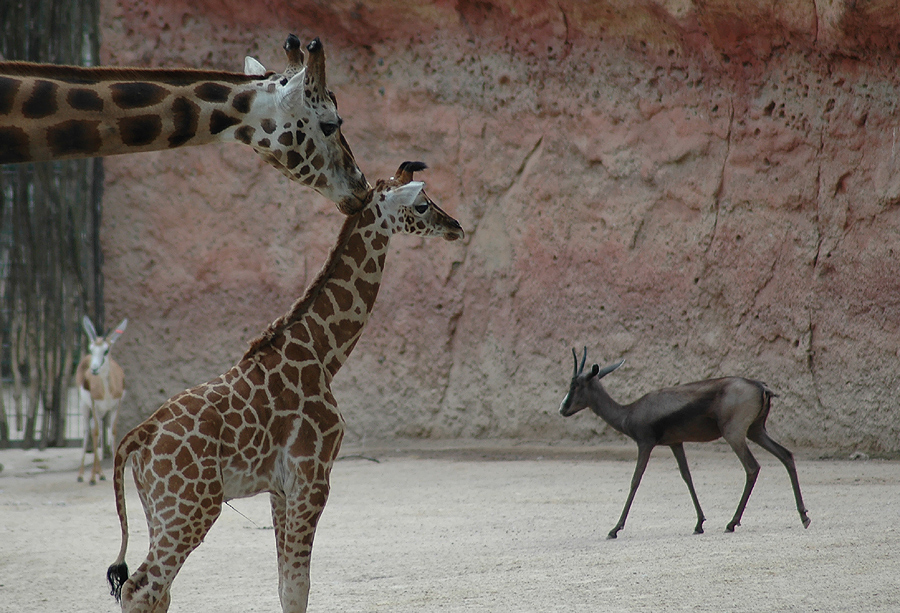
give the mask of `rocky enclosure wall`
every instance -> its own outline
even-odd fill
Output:
[[[898,137],[900,2],[687,0],[349,2],[210,0],[106,1],[103,14],[103,63],[119,65],[208,67],[240,71],[247,53],[278,71],[285,65],[281,45],[288,32],[325,42],[329,85],[338,97],[346,137],[370,181],[389,176],[404,159],[424,159],[429,193],[461,221],[469,236],[461,242],[395,238],[379,300],[363,339],[333,385],[354,442],[413,437],[588,441],[617,436],[589,413],[565,420],[555,412],[571,377],[571,347],[589,346],[589,359],[604,364],[625,356],[627,364],[604,381],[613,396],[625,401],[658,387],[731,373],[761,379],[777,390],[769,431],[788,444],[883,453],[900,452],[900,143]],[[290,183],[246,148],[232,144],[107,159],[103,231],[108,318],[129,317],[129,327],[115,351],[131,386],[126,421],[131,426],[171,395],[230,368],[261,329],[288,308],[323,262],[342,220],[335,207],[311,191]]]

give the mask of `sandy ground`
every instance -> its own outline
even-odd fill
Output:
[[[740,528],[732,535],[723,532],[739,496],[744,476],[735,457],[720,446],[688,447],[695,483],[708,520],[706,535],[692,535],[693,509],[669,451],[655,451],[625,529],[615,541],[604,540],[622,507],[633,465],[634,449],[616,446],[585,451],[539,447],[346,451],[334,468],[332,494],[318,530],[313,558],[310,612],[404,612],[791,611],[900,611],[900,550],[897,530],[900,464],[889,461],[816,460],[814,453],[798,453],[799,475],[813,524],[804,531],[795,510],[786,473],[774,459],[756,453],[764,467]],[[105,588],[104,574],[120,545],[109,480],[94,487],[76,482],[77,450],[21,451],[0,452],[0,612],[99,612],[119,610]],[[234,510],[227,508],[201,547],[192,554],[173,586],[171,611],[278,611],[273,538],[266,495],[233,502]],[[146,553],[146,527],[134,488],[127,493],[131,535],[128,563],[135,568]]]

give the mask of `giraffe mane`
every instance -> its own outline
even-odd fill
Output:
[[[288,312],[272,322],[262,334],[252,341],[242,360],[250,358],[255,354],[271,345],[280,332],[299,319],[306,313],[333,274],[334,270],[346,248],[350,238],[362,216],[363,211],[347,216],[339,232],[337,240],[322,268],[301,297],[295,301]]]
[[[183,68],[177,69],[118,67],[86,67],[24,62],[0,62],[0,74],[8,76],[31,77],[38,77],[73,83],[96,83],[108,81],[150,80],[175,85],[186,85],[204,80],[219,81],[237,84],[257,81],[273,73],[269,72],[265,75],[247,75],[236,72]]]

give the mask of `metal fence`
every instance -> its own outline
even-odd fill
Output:
[[[3,385],[2,391],[3,397],[3,406],[6,412],[6,420],[9,427],[9,443],[11,447],[21,447],[24,439],[25,416],[28,414],[29,404],[26,393],[21,399],[21,414],[17,416],[15,404],[11,385]],[[85,429],[84,417],[79,411],[79,390],[75,387],[70,387],[67,396],[65,419],[65,446],[70,447],[77,447],[82,445]],[[39,403],[37,412],[35,432],[42,432],[44,427],[44,414],[43,403]]]

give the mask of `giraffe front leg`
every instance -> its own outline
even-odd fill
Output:
[[[328,493],[327,482],[304,486],[304,493],[297,498],[271,494],[273,521],[275,532],[279,577],[279,595],[284,613],[306,613],[310,586],[310,564],[313,541],[317,524],[325,505]]]

